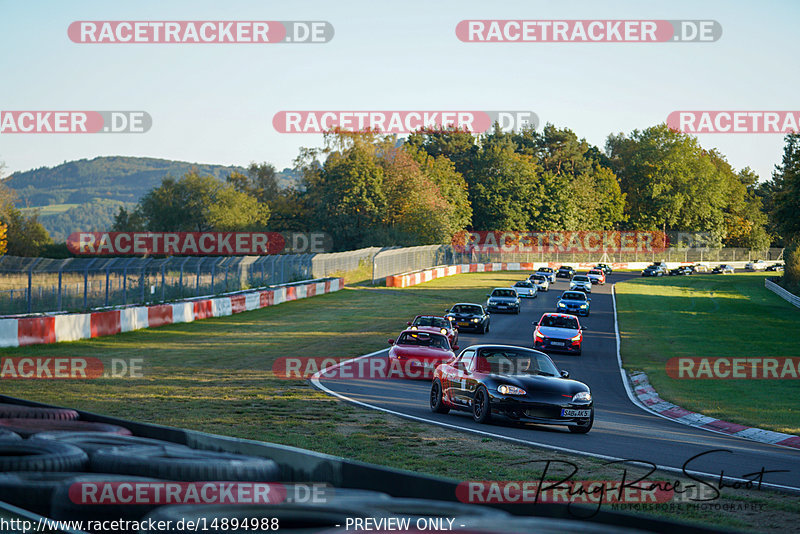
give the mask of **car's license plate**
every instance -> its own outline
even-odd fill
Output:
[[[573,409],[562,409],[561,414],[562,417],[566,417],[587,418],[591,416],[591,410],[585,409],[581,410]]]
[[[551,345],[558,346],[563,346],[566,344],[562,341],[551,341]]]
[[[470,324],[467,322],[458,322],[458,325],[461,326],[467,326]]]

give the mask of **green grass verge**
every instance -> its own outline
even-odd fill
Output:
[[[691,356],[724,357],[800,357],[800,310],[764,288],[765,273],[744,273],[732,275],[694,275],[687,277],[673,277],[638,279],[616,284],[617,302],[623,364],[628,371],[639,370],[646,372],[652,384],[661,397],[687,409],[730,422],[793,434],[800,434],[800,407],[797,402],[800,380],[741,379],[737,380],[673,379],[667,375],[665,365],[669,358]]]
[[[484,301],[487,288],[507,285],[523,277],[522,273],[471,273],[444,278],[410,288],[357,288],[236,315],[82,341],[4,350],[2,356],[73,356],[96,357],[109,364],[111,358],[142,358],[142,378],[67,381],[3,380],[3,394],[136,420],[301,447],[357,460],[461,480],[539,480],[544,459],[573,461],[580,468],[579,480],[617,480],[622,476],[618,466],[606,466],[601,460],[546,451],[421,424],[346,404],[315,390],[307,382],[276,379],[271,370],[274,360],[284,355],[352,357],[386,347],[386,338],[394,337],[416,313],[440,313],[456,301]],[[786,531],[800,522],[800,505],[793,496],[761,492],[725,489],[720,503],[767,496],[777,505],[772,520],[776,531]],[[688,511],[681,514],[658,513],[664,517],[742,529],[765,531],[761,517],[733,513]],[[569,473],[567,467],[548,470],[554,476]],[[642,473],[632,467],[628,479]],[[650,478],[675,479],[671,475]]]

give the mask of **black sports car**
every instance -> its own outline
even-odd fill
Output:
[[[695,271],[691,267],[687,266],[680,266],[670,270],[668,275],[673,276],[690,275]]]
[[[470,330],[485,334],[489,332],[490,324],[490,316],[481,305],[470,303],[459,303],[452,306],[449,310],[445,310],[445,317],[450,318],[453,323],[460,332]]]
[[[780,272],[784,271],[784,267],[781,263],[776,263],[766,267],[766,271],[771,271]]]
[[[601,270],[607,275],[611,274],[613,271],[612,267],[610,265],[602,263],[595,265],[594,269],[599,269]]]
[[[564,278],[571,279],[576,273],[575,269],[570,266],[560,266],[556,273],[556,278]]]
[[[463,350],[455,360],[441,364],[435,369],[430,396],[430,410],[439,413],[446,413],[453,409],[472,412],[475,422],[486,423],[495,415],[501,415],[517,421],[566,426],[574,433],[586,433],[593,427],[594,407],[589,387],[581,382],[568,379],[568,371],[559,371],[549,356],[539,351],[521,347],[502,345],[475,345]]]

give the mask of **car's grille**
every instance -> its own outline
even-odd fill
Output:
[[[528,417],[539,418],[545,418],[549,419],[560,418],[561,408],[556,406],[539,405],[541,406],[537,406],[528,408],[524,411],[524,415]]]

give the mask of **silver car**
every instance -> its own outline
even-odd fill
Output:
[[[575,290],[582,291],[586,293],[591,293],[592,287],[591,281],[588,276],[584,275],[576,275],[571,278],[570,284],[570,290]]]
[[[549,287],[550,283],[549,278],[543,274],[536,273],[529,276],[529,280],[534,283],[537,287],[539,291],[543,291],[545,292],[549,291]]]
[[[490,312],[497,312],[501,311],[519,314],[521,306],[519,296],[514,288],[495,288],[487,297],[486,310]]]
[[[536,285],[529,280],[522,280],[524,281],[519,281],[514,284],[513,289],[516,291],[520,298],[536,298],[538,295],[538,289]]]

